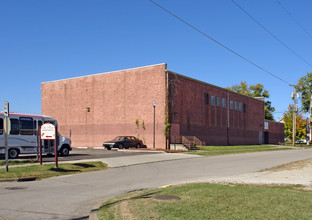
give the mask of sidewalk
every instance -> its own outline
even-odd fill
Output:
[[[202,157],[203,156],[181,153],[169,153],[158,151],[150,151],[149,154],[137,155],[124,156],[118,157],[105,158],[85,159],[81,160],[61,161],[57,162],[60,163],[79,163],[93,161],[100,161],[106,164],[110,167],[112,168],[128,166],[140,164],[157,162],[164,161],[176,160],[200,157]],[[38,165],[38,163],[30,163],[32,164],[10,165],[10,167],[17,167],[34,165]],[[44,162],[44,164],[54,164],[54,162]],[[0,169],[5,168],[5,166],[0,166]],[[121,150],[124,151],[128,151],[126,150]]]
[[[166,153],[164,152],[155,154],[151,152],[150,154],[139,155],[108,158],[100,158],[94,159],[78,160],[80,161],[79,162],[96,161],[100,161],[108,165],[109,167],[114,168],[128,166],[140,164],[150,163],[157,162],[175,160],[194,158],[202,157],[203,156],[180,153]],[[67,161],[63,163],[69,163],[78,162],[79,161],[75,161]]]

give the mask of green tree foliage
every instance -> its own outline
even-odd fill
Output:
[[[283,118],[285,126],[285,137],[292,140],[293,128],[293,105],[289,105],[288,110],[283,114]],[[301,139],[305,139],[306,137],[306,128],[307,122],[305,118],[303,116],[302,112],[298,112],[297,114],[296,121],[296,140]]]
[[[301,103],[302,105],[302,109],[304,112],[308,112],[309,110],[311,97],[312,91],[312,73],[307,73],[306,76],[301,77],[298,81],[297,87],[297,91],[302,93]]]
[[[260,83],[253,85],[248,86],[247,82],[245,81],[240,82],[242,83],[226,88],[228,89],[235,92],[252,97],[263,97],[267,100],[270,96],[268,90],[264,89],[264,86],[261,84]],[[271,106],[271,102],[269,101],[265,101],[265,119],[274,121],[273,113],[275,110],[275,108]]]

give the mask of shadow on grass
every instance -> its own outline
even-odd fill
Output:
[[[72,165],[79,166],[85,168],[95,167],[95,166],[91,164],[80,163],[76,163]]]
[[[58,172],[66,173],[67,172],[82,172],[79,170],[70,170],[59,168],[50,168],[51,171]]]

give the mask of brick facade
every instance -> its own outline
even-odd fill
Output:
[[[153,107],[152,103],[154,100],[158,103],[155,109],[156,127],[156,147],[161,148],[165,147],[164,127],[166,104],[166,82],[165,78],[166,68],[166,64],[162,64],[146,67],[112,72],[62,80],[42,83],[41,87],[42,97],[42,114],[51,116],[57,119],[59,124],[59,131],[65,136],[70,136],[70,130],[73,147],[84,146],[94,147],[95,146],[102,146],[103,142],[110,140],[116,136],[121,135],[132,135],[138,137],[143,140],[148,147],[153,147]],[[145,130],[142,125],[144,119]],[[136,122],[137,118],[139,122],[137,127]]]
[[[264,133],[264,143],[267,144],[277,144],[284,143],[284,137],[285,139],[284,130],[284,123],[275,122],[267,120],[265,120]]]
[[[210,145],[227,145],[250,144],[259,144],[263,143],[264,107],[264,102],[257,99],[238,94],[216,86],[202,82],[171,72],[169,73],[170,94],[169,99],[172,104],[170,117],[172,125],[171,134],[171,141],[177,137],[182,136],[195,136],[204,141]],[[230,102],[234,102],[231,107]]]
[[[165,121],[168,116],[171,126],[169,134],[172,142],[178,137],[185,136],[195,136],[211,145],[263,144],[264,114],[264,102],[259,100],[235,93],[219,87],[180,75],[167,70],[166,64],[149,66],[74,78],[41,83],[42,97],[42,114],[51,116],[57,119],[59,124],[59,131],[65,136],[71,136],[73,147],[84,146],[92,147],[102,146],[103,142],[120,135],[132,135],[140,138],[149,147],[153,147],[153,101],[157,101],[155,118],[156,126],[156,148],[166,148],[166,139],[164,135]]]

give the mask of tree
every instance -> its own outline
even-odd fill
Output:
[[[241,81],[241,83],[227,88],[228,89],[235,92],[248,96],[253,97],[264,97],[265,99],[270,97],[268,90],[264,89],[264,87],[263,85],[259,83],[255,85],[248,86],[247,82],[245,81]],[[269,101],[265,101],[265,119],[274,121],[273,113],[275,110],[275,108],[271,106],[271,102]]]
[[[293,105],[289,105],[288,109],[285,113],[284,111],[283,117],[285,128],[285,137],[292,140],[293,128]],[[303,116],[302,112],[298,112],[297,114],[296,121],[296,140],[301,139],[305,139],[306,137],[306,128],[307,122],[305,118]]]
[[[298,81],[297,87],[297,91],[302,93],[301,103],[302,105],[302,110],[307,113],[309,111],[311,98],[312,90],[312,73],[307,73],[306,76],[301,77]]]

